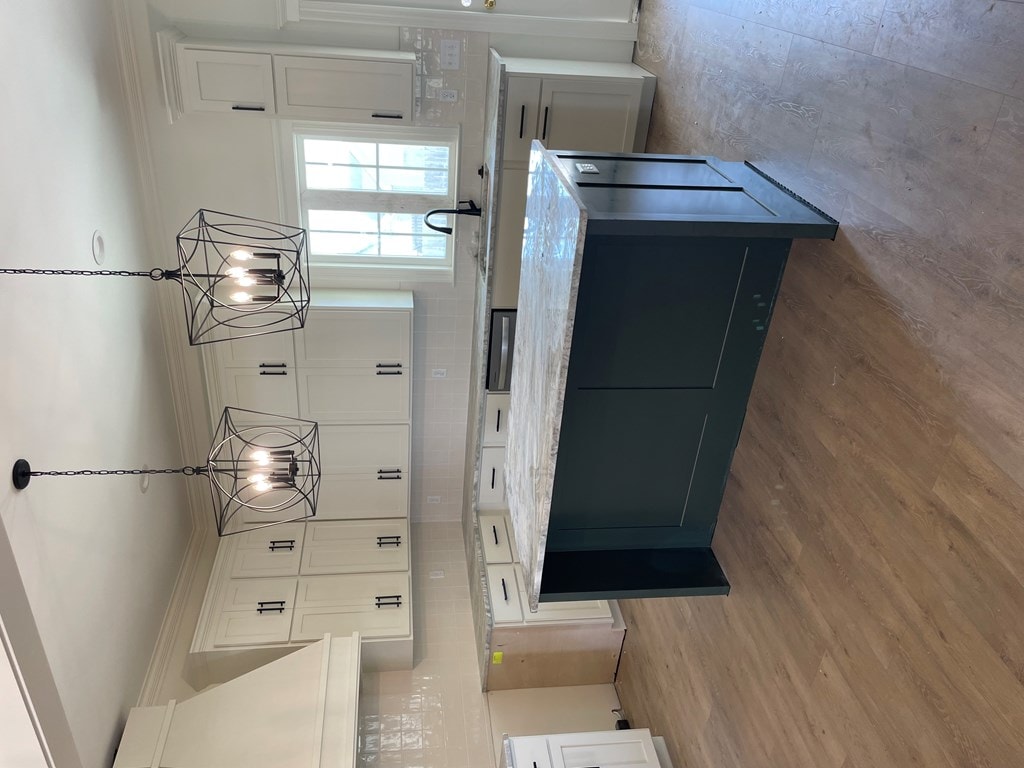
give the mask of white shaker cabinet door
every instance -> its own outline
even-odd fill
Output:
[[[300,567],[301,575],[319,575],[403,571],[409,569],[409,548],[408,521],[404,519],[390,520],[323,522],[309,524]]]
[[[507,438],[509,408],[510,402],[510,394],[494,393],[486,393],[485,398],[485,404],[484,427],[482,441],[483,446],[505,446]]]
[[[179,46],[178,50],[179,74],[185,111],[210,111],[275,115],[274,89],[271,54],[263,53],[212,50]]]
[[[363,365],[329,368],[300,369],[297,379],[300,417],[322,423],[383,423],[408,422],[410,418],[411,370],[406,364],[369,362]]]
[[[493,513],[489,514],[481,513],[479,517],[480,533],[485,562],[489,564],[503,564],[512,563],[514,559],[512,547],[504,513]]]
[[[567,79],[563,80],[544,78],[542,91],[540,139],[547,149],[612,152],[631,151],[636,131],[642,86],[641,80]]]
[[[530,146],[533,139],[539,136],[538,129],[539,108],[541,93],[541,78],[535,77],[509,76],[507,83],[507,96],[504,131],[503,156],[502,162],[506,167],[510,164],[526,164],[529,158]]]
[[[314,640],[326,633],[341,635],[356,631],[365,638],[409,636],[411,628],[409,573],[383,573],[300,577],[291,634],[292,643]]]
[[[407,369],[410,361],[412,312],[407,310],[325,309],[311,310],[306,327],[295,339],[296,359],[300,367],[318,366],[323,367],[354,366],[382,363],[402,363]]]
[[[298,416],[295,372],[293,364],[275,361],[253,363],[247,366],[221,368],[218,372],[221,385],[221,400],[223,405],[246,410],[285,416]],[[255,424],[260,422],[260,416],[240,413],[235,415],[236,423]]]
[[[506,504],[504,473],[505,447],[484,447],[481,451],[481,463],[480,484],[478,496],[478,503],[480,508],[504,508]]]
[[[320,427],[322,470],[317,520],[403,518],[408,517],[410,460],[409,426],[404,424],[389,425],[324,425]]]
[[[278,97],[278,112],[281,116],[393,125],[411,124],[413,115],[413,61],[383,61],[337,58],[278,55],[274,57],[274,76]]]
[[[523,616],[517,584],[514,565],[491,565],[487,566],[488,591],[490,598],[494,625],[522,623]]]
[[[590,768],[597,765],[603,768],[659,768],[660,764],[648,729],[631,729],[626,730],[554,735],[547,737],[552,768]]]

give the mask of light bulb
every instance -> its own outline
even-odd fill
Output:
[[[270,463],[270,456],[267,450],[255,450],[250,455],[250,459],[261,466],[268,466]]]
[[[237,303],[243,304],[248,303],[252,301],[252,296],[247,292],[243,291],[240,291],[230,294],[230,298]]]
[[[246,276],[249,272],[243,267],[238,266],[234,266],[229,268],[225,271],[225,275],[232,278],[241,278]]]
[[[461,0],[461,3],[463,7],[470,7],[471,5],[472,0]]]
[[[266,475],[260,474],[254,474],[247,478],[252,487],[255,492],[260,493],[266,492],[272,488],[271,484],[268,481]]]
[[[243,287],[247,287],[252,286],[256,284],[256,280],[254,278],[247,276],[244,276],[236,278],[236,284]]]
[[[229,256],[234,259],[240,261],[245,261],[250,260],[254,258],[253,254],[249,251],[244,249],[237,249],[230,252]]]

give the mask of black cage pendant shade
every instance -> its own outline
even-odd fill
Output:
[[[309,265],[306,259],[307,235],[303,228],[200,208],[177,235],[178,268],[172,269],[156,268],[148,271],[0,268],[0,274],[61,276],[140,277],[156,281],[169,280],[181,284],[188,329],[189,344],[194,345],[295,330],[304,327],[310,303]]]
[[[204,476],[208,479],[218,536],[226,536],[284,523],[308,520],[316,515],[321,473],[318,424],[312,421],[229,407],[222,414],[205,464],[167,469],[70,470],[44,471],[33,470],[26,459],[17,459],[12,470],[12,482],[17,490],[26,489],[32,477],[176,474],[191,476]]]

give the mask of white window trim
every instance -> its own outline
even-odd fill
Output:
[[[278,147],[276,162],[281,220],[302,222],[301,226],[306,226],[301,207],[299,174],[303,172],[298,166],[295,148],[295,137],[304,133],[379,141],[383,138],[380,131],[368,126],[336,123],[279,120],[274,122],[275,141]],[[455,240],[452,236],[447,244],[448,257],[443,265],[411,266],[407,264],[348,264],[328,265],[311,262],[311,281],[315,287],[394,287],[411,282],[441,282],[451,285],[455,283]],[[460,129],[456,127],[433,128],[388,126],[386,137],[401,141],[425,140],[435,142],[449,142],[453,145],[452,160],[449,169],[452,208],[458,199],[458,190],[460,147]],[[447,203],[439,202],[436,207],[449,207]]]

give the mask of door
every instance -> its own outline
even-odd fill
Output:
[[[302,368],[297,375],[299,414],[302,418],[327,424],[408,422],[410,418],[410,369],[402,363],[385,363],[369,362],[362,365],[331,368]]]
[[[254,578],[250,579],[231,579],[227,581],[214,628],[214,647],[224,647],[273,644],[288,642],[296,585],[296,578]]]
[[[317,520],[338,520],[376,518],[404,518],[408,516],[410,446],[408,425],[324,425],[319,428],[323,460]]]
[[[540,112],[541,88],[541,79],[537,77],[525,77],[510,75],[507,80],[507,92],[502,163],[503,169],[507,171],[510,165],[525,168],[528,161],[531,143],[533,139],[538,137],[538,119]]]
[[[199,49],[180,46],[178,50],[180,80],[185,111],[211,111],[245,113],[275,114],[273,77],[270,54]]]
[[[413,61],[382,61],[317,57],[283,56],[274,56],[274,79],[279,100],[278,113],[283,116],[399,125],[412,123]]]
[[[221,397],[223,405],[241,409],[286,416],[298,416],[298,405],[295,369],[290,363],[275,358],[265,362],[253,363],[244,367],[229,367],[220,369],[218,373],[221,384]],[[260,424],[260,417],[243,413],[235,413],[234,418],[237,423]]]
[[[596,766],[604,768],[659,768],[660,762],[648,729],[629,729],[612,731],[552,735],[547,738],[552,768],[590,768]]]
[[[409,545],[408,522],[405,518],[395,520],[323,522],[309,524],[300,567],[301,575],[328,575],[332,574],[404,571],[409,570]]]
[[[553,79],[545,78],[543,82],[539,123],[539,138],[548,149],[568,149],[584,151],[617,152],[631,152],[636,130],[642,84],[641,80],[571,79]]]

